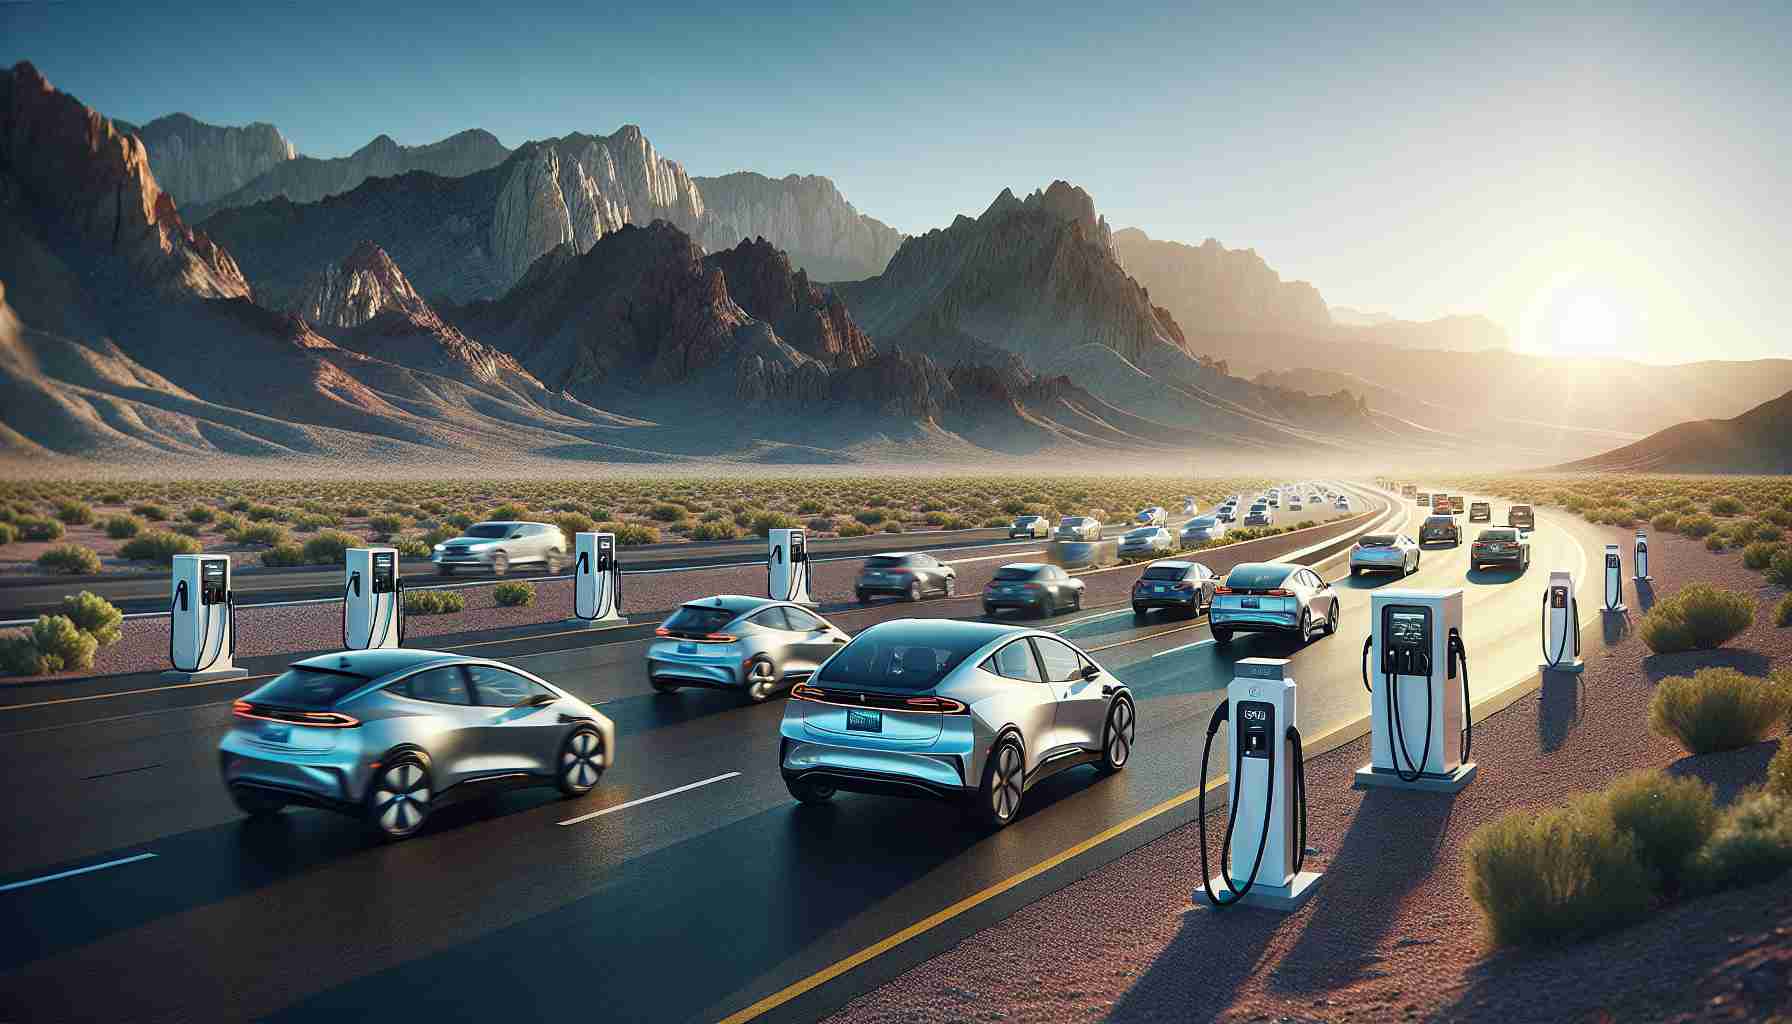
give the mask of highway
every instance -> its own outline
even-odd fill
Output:
[[[1344,599],[1341,632],[1296,651],[1290,640],[1245,635],[1221,649],[1201,621],[1137,620],[1120,603],[1136,569],[1088,576],[1092,610],[1053,623],[1131,685],[1139,705],[1139,736],[1132,765],[1109,779],[1079,768],[1029,790],[1020,819],[998,834],[969,830],[954,807],[844,793],[827,806],[801,807],[787,796],[775,766],[780,702],[745,708],[728,693],[649,691],[639,639],[561,651],[498,647],[495,652],[595,702],[617,722],[619,762],[590,797],[571,802],[546,790],[445,807],[416,840],[383,846],[345,818],[303,810],[250,826],[237,815],[216,779],[215,746],[239,686],[59,703],[52,696],[0,708],[0,769],[7,773],[9,840],[0,855],[0,906],[15,926],[0,941],[0,1019],[359,1019],[379,1015],[530,1019],[573,1013],[627,1021],[809,1020],[1055,887],[1192,819],[1203,729],[1238,657],[1291,655],[1309,751],[1345,742],[1368,708],[1358,669],[1370,590],[1379,586],[1464,587],[1468,644],[1477,701],[1533,676],[1539,658],[1538,599],[1551,567],[1575,570],[1586,608],[1599,604],[1594,568],[1602,535],[1574,517],[1541,513],[1530,573],[1466,572],[1467,548],[1428,548],[1414,577],[1349,579],[1337,557],[1318,564]],[[825,613],[850,631],[896,615],[976,615],[975,597]],[[1402,504],[1397,514],[1414,532],[1423,512]],[[1212,769],[1224,772],[1223,742]]]

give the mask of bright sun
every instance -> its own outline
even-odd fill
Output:
[[[1607,352],[1617,348],[1619,328],[1618,315],[1610,304],[1598,296],[1582,295],[1574,298],[1568,303],[1556,325],[1554,346],[1557,351],[1566,354],[1586,354]]]

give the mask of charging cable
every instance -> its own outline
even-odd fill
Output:
[[[1468,659],[1465,646],[1457,629],[1453,628],[1449,631],[1448,643],[1451,654],[1460,664],[1462,676],[1462,710],[1464,725],[1461,740],[1459,761],[1464,764],[1468,763],[1472,749],[1472,709]]]
[[[1400,701],[1398,695],[1400,673],[1388,672],[1385,682],[1384,695],[1389,717],[1394,725],[1394,734],[1391,739],[1395,747],[1394,766],[1400,780],[1409,783],[1418,781],[1424,774],[1424,768],[1429,759],[1429,752],[1433,737],[1434,699],[1431,668],[1427,666],[1425,677],[1426,707],[1425,740],[1421,758],[1414,764],[1404,735]],[[1406,768],[1400,767],[1402,755],[1406,762]]]
[[[207,661],[205,655],[211,641],[210,613],[205,611],[206,605],[200,605],[202,627],[195,666],[189,667],[182,666],[175,660],[174,615],[177,607],[184,611],[189,605],[190,593],[186,579],[176,583],[170,611],[169,661],[176,671],[191,673],[201,673],[212,669],[223,656],[226,649],[225,638],[220,635],[217,649]],[[227,625],[233,625],[233,598],[230,592],[225,593],[225,613]],[[234,655],[234,638],[231,638],[230,649]]]

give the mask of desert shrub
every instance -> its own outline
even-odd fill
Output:
[[[27,676],[51,673],[60,670],[61,666],[59,658],[53,662],[38,652],[29,630],[17,630],[0,636],[0,671],[7,675]]]
[[[306,540],[303,546],[304,563],[315,565],[326,565],[343,563],[347,549],[361,546],[362,540],[357,536],[340,530],[325,530]]]
[[[929,511],[923,516],[923,520],[929,525],[936,526],[943,526],[949,517],[945,513],[938,511]]]
[[[404,516],[393,514],[382,514],[369,517],[368,526],[375,536],[382,539],[391,537],[404,529],[409,524]]]
[[[212,522],[216,517],[216,512],[210,506],[202,505],[196,505],[186,510],[185,517],[189,522],[202,524]]]
[[[836,527],[835,520],[829,516],[817,516],[808,519],[804,525],[805,529],[811,532],[833,532]]]
[[[460,531],[453,527],[444,525],[435,527],[427,531],[421,536],[421,540],[426,544],[432,547],[459,536]]]
[[[1013,498],[1005,500],[1001,503],[1000,507],[1003,512],[1010,516],[1017,516],[1023,513],[1026,508],[1026,502],[1017,498]]]
[[[165,530],[157,530],[141,534],[120,546],[118,555],[131,561],[169,562],[175,554],[196,554],[202,550],[202,546],[196,539]]]
[[[459,592],[440,590],[406,590],[404,598],[404,610],[406,615],[426,615],[463,612],[465,605],[464,597]]]
[[[392,545],[400,558],[419,559],[429,557],[432,552],[431,546],[420,538],[410,537],[401,537],[392,541]]]
[[[1319,525],[1316,521],[1308,519],[1299,522],[1292,528],[1298,530],[1313,527]]]
[[[652,518],[661,522],[670,523],[684,520],[688,515],[688,510],[681,505],[666,503],[653,505],[649,513]]]
[[[84,525],[94,522],[94,512],[90,506],[82,502],[71,500],[66,500],[58,503],[55,514],[56,519],[65,524],[72,525]]]
[[[1767,772],[1766,789],[1778,795],[1792,799],[1792,741],[1782,740],[1775,755],[1770,761]]]
[[[841,537],[855,537],[867,535],[870,531],[869,527],[854,521],[845,523],[839,525],[836,532]]]
[[[1515,810],[1476,831],[1467,845],[1467,885],[1470,896],[1479,909],[1490,938],[1498,945],[1544,944],[1596,934],[1639,920],[1651,910],[1654,882],[1637,853],[1634,837],[1618,827],[1602,795],[1588,793],[1563,808]]]
[[[536,590],[532,584],[525,582],[507,582],[498,584],[494,589],[494,600],[497,605],[504,607],[528,606],[533,604],[536,598]]]
[[[1671,776],[1658,771],[1637,771],[1614,782],[1604,793],[1615,824],[1633,837],[1638,858],[1668,889],[1678,888],[1691,861],[1717,826],[1718,812],[1711,786],[1698,779]]]
[[[1657,603],[1642,619],[1639,630],[1644,642],[1656,653],[1714,649],[1744,631],[1754,622],[1755,602],[1749,595],[1722,590],[1705,583],[1689,584],[1676,594]]]
[[[278,543],[260,554],[259,559],[262,566],[275,567],[291,567],[305,564],[304,548],[296,543],[288,541]]]
[[[1720,496],[1710,501],[1709,508],[1714,515],[1729,516],[1741,514],[1746,508],[1741,501],[1731,496]]]
[[[464,529],[478,520],[472,515],[465,512],[456,512],[446,516],[444,520],[447,524],[458,529]]]
[[[689,536],[694,541],[715,541],[736,539],[739,533],[738,528],[731,523],[713,522],[699,522],[691,528]]]
[[[1727,546],[1728,538],[1721,534],[1714,533],[1706,537],[1705,542],[1705,546],[1707,550],[1715,552],[1722,552]]]
[[[1652,528],[1659,532],[1668,532],[1677,531],[1679,524],[1679,515],[1672,511],[1665,511],[1655,515],[1650,521]]]
[[[245,528],[247,524],[243,518],[234,514],[226,514],[218,516],[213,526],[218,532],[228,537],[233,536],[239,531]]]
[[[68,595],[63,598],[60,613],[74,623],[78,629],[94,638],[99,647],[109,646],[117,642],[121,634],[122,612],[104,598],[87,591],[83,591],[76,595]]]
[[[62,670],[91,668],[99,644],[96,639],[80,630],[70,618],[64,615],[41,615],[31,629],[32,641],[37,651],[44,656],[57,659]]]
[[[174,532],[186,537],[197,538],[201,536],[204,530],[202,524],[188,522],[175,524],[172,528]]]
[[[633,523],[611,524],[612,528],[606,531],[615,533],[618,546],[632,546],[659,543],[660,535],[658,529],[648,525]]]
[[[783,512],[771,511],[763,511],[753,515],[750,525],[751,531],[756,535],[762,537],[768,536],[770,530],[775,529],[794,528],[800,525],[795,518]]]
[[[70,543],[55,545],[43,552],[36,561],[38,566],[51,572],[72,575],[87,575],[101,572],[101,560],[97,553],[82,545]]]
[[[1781,549],[1781,545],[1767,541],[1756,541],[1744,547],[1743,556],[1743,562],[1747,568],[1755,570],[1765,570],[1770,566],[1774,557]]]
[[[1767,569],[1766,576],[1768,580],[1780,586],[1792,588],[1792,546],[1786,546],[1774,556]]]
[[[516,503],[505,503],[492,508],[486,517],[489,520],[524,520],[530,515],[526,507]]]
[[[17,524],[22,539],[29,541],[52,541],[60,539],[64,534],[64,526],[60,521],[47,517],[32,515],[18,517]]]
[[[237,513],[246,513],[254,504],[247,499],[239,497],[232,500],[228,503],[226,507],[229,511]]]
[[[595,521],[584,513],[574,511],[557,514],[553,520],[560,529],[567,552],[573,550],[575,543],[575,535],[580,532],[593,532],[596,527]]]
[[[105,520],[104,528],[108,537],[114,539],[127,539],[137,535],[143,528],[145,524],[142,520],[132,515],[112,515]]]
[[[370,507],[366,505],[357,503],[346,506],[343,510],[343,515],[349,518],[365,518],[371,515],[372,511]]]
[[[827,507],[820,501],[813,499],[805,499],[798,504],[796,511],[799,515],[815,515],[823,513]]]
[[[1792,688],[1792,675],[1782,672],[1768,678],[1748,676],[1730,667],[1707,667],[1690,677],[1670,676],[1660,681],[1650,706],[1650,726],[1655,733],[1675,739],[1689,752],[1696,754],[1735,749],[1761,741],[1786,719]]]
[[[17,535],[15,527],[10,523],[0,522],[0,547],[11,543],[16,539]]]
[[[1697,888],[1707,891],[1752,885],[1775,879],[1792,866],[1792,798],[1771,790],[1744,795],[1725,812],[1714,833],[1691,865],[1690,875]]]
[[[1697,515],[1680,519],[1679,528],[1681,533],[1694,538],[1702,538],[1711,534],[1716,530],[1716,523],[1711,517],[1704,515]]]
[[[288,518],[289,514],[277,507],[265,505],[255,505],[247,510],[247,516],[251,521],[260,522]]]
[[[1757,542],[1771,542],[1778,541],[1785,535],[1782,527],[1773,523],[1761,522],[1754,525],[1753,536]]]
[[[875,508],[867,508],[854,513],[854,519],[867,526],[877,526],[886,520],[886,514],[883,509]]]
[[[342,523],[341,517],[328,513],[306,513],[294,518],[294,529],[302,533],[312,533],[319,530],[337,527]]]
[[[1775,608],[1774,619],[1776,625],[1781,627],[1792,626],[1792,593],[1781,598]]]
[[[904,532],[904,527],[902,523],[898,521],[892,520],[884,523],[882,527],[882,532],[889,534],[898,534]]]
[[[170,514],[166,507],[155,503],[143,503],[135,506],[131,509],[132,513],[147,520],[156,522],[165,521],[169,518]]]
[[[289,539],[287,529],[280,524],[269,522],[261,522],[244,526],[233,534],[233,538],[237,543],[271,546],[287,543]]]

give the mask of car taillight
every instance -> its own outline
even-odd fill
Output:
[[[797,684],[790,690],[788,695],[790,700],[818,701],[823,699],[821,691],[804,684]]]
[[[1038,591],[1043,589],[1042,585],[1037,583],[1028,583],[1024,585],[1023,589],[1030,591]]]
[[[1265,591],[1263,595],[1273,597],[1289,597],[1294,596],[1291,591],[1284,589],[1277,588]]]
[[[921,696],[907,699],[904,703],[905,709],[938,714],[968,714],[968,706],[962,702],[949,698],[933,696]]]
[[[1180,591],[1188,591],[1194,589],[1193,584],[1186,582],[1179,582],[1173,585],[1173,589]]]
[[[1228,586],[1221,585],[1215,588],[1215,595],[1229,594],[1233,594],[1234,590]]]
[[[347,728],[358,727],[361,723],[359,719],[341,712],[310,712],[281,709],[264,709],[247,701],[239,699],[233,702],[232,709],[233,715],[250,719],[322,728]]]
[[[723,633],[708,633],[704,638],[706,642],[723,643],[733,643],[738,639],[735,635]]]
[[[655,635],[661,637],[666,637],[672,635],[670,630],[664,626],[656,627]]]

